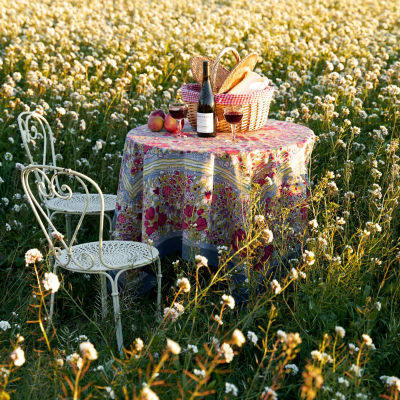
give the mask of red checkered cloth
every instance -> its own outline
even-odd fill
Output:
[[[214,98],[217,104],[226,105],[241,105],[253,103],[270,100],[274,91],[274,87],[268,86],[267,88],[258,91],[254,91],[249,94],[216,94]],[[181,88],[181,92],[183,101],[190,103],[197,103],[199,98],[201,87],[197,84],[184,84]]]

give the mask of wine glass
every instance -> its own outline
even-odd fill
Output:
[[[224,116],[225,120],[229,123],[231,127],[232,137],[232,141],[236,142],[237,141],[236,136],[236,126],[241,122],[243,115],[243,110],[241,105],[232,105],[230,106],[225,106],[224,109]]]
[[[188,107],[187,104],[177,101],[179,102],[174,102],[169,104],[169,112],[172,117],[177,120],[177,136],[179,137],[183,136],[181,133],[181,122],[186,116],[188,111]]]

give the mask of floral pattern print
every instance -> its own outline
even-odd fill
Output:
[[[127,135],[120,173],[116,211],[114,237],[121,240],[152,241],[159,247],[168,239],[178,238],[185,244],[200,250],[213,250],[219,245],[232,246],[235,250],[244,238],[247,214],[250,204],[250,190],[256,184],[259,188],[265,214],[273,213],[284,204],[291,209],[289,220],[295,231],[301,229],[306,218],[306,212],[302,205],[307,194],[307,165],[314,142],[314,134],[309,128],[291,123],[269,120],[262,130],[240,134],[238,142],[232,142],[228,134],[220,134],[213,138],[199,138],[189,125],[185,125],[185,137],[178,137],[165,131],[151,132],[145,125],[132,130]],[[266,247],[261,262],[273,253],[272,245]]]

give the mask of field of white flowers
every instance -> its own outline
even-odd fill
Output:
[[[197,399],[320,399],[351,400],[398,399],[400,395],[400,232],[399,217],[400,167],[399,134],[400,98],[400,3],[392,0],[287,0],[283,1],[227,0],[0,0],[0,399]],[[282,261],[279,270],[261,290],[257,273],[248,265],[250,299],[239,304],[233,300],[229,254],[223,251],[219,271],[208,271],[202,260],[174,263],[175,258],[163,260],[163,307],[169,308],[161,322],[154,322],[155,293],[137,299],[127,290],[122,298],[124,339],[127,351],[122,359],[117,355],[111,314],[105,324],[101,319],[96,279],[68,274],[60,275],[54,322],[47,331],[46,307],[52,283],[44,275],[51,267],[32,252],[26,266],[24,255],[31,247],[46,252],[38,226],[25,202],[20,181],[20,168],[27,164],[16,121],[19,112],[35,109],[47,117],[55,133],[58,163],[94,177],[104,192],[115,193],[125,136],[129,129],[143,123],[152,109],[165,107],[183,82],[190,82],[189,58],[194,54],[214,56],[225,46],[235,46],[242,56],[254,51],[261,55],[256,71],[267,75],[277,88],[269,117],[308,125],[318,137],[310,168],[309,226],[303,237],[303,256]],[[90,222],[84,234],[91,235]]]

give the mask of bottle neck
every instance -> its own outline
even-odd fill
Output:
[[[209,67],[208,62],[204,62],[203,65],[203,83],[209,80]]]

